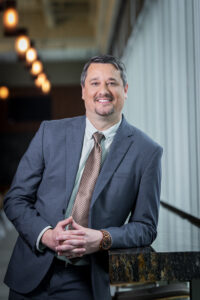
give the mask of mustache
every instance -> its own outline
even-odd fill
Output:
[[[105,94],[96,96],[94,99],[96,101],[97,101],[102,98],[107,99],[112,101],[113,100],[113,96],[107,93]]]

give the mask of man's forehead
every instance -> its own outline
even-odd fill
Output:
[[[88,68],[88,70],[91,69],[98,69],[105,68],[116,69],[114,70],[119,71],[117,67],[111,63],[96,63],[94,62],[90,64]]]
[[[89,77],[94,76],[105,75],[109,73],[111,73],[116,76],[120,76],[120,72],[113,64],[109,63],[91,63],[89,67],[88,66],[87,74]]]

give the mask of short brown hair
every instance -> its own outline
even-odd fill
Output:
[[[102,55],[100,56],[95,56],[90,59],[84,66],[83,70],[81,74],[81,79],[80,77],[81,85],[84,86],[85,84],[85,80],[87,75],[87,71],[90,65],[90,64],[95,63],[112,64],[116,69],[120,71],[121,78],[123,82],[124,88],[127,83],[127,79],[126,70],[124,64],[117,58],[111,55]]]

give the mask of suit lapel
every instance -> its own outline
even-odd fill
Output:
[[[133,142],[133,138],[131,138],[133,135],[133,130],[130,126],[125,120],[123,117],[122,123],[119,128],[116,134],[108,154],[105,161],[98,178],[93,195],[91,202],[91,207],[93,206],[96,200],[108,182],[111,178],[113,174],[126,154],[129,148]]]
[[[79,119],[73,120],[69,127],[67,127],[66,140],[66,180],[67,186],[66,198],[68,201],[70,197],[73,189],[75,180],[79,165],[79,163],[81,155],[84,136],[85,130],[85,117],[83,117]]]

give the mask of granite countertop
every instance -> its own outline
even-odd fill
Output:
[[[111,284],[118,284],[138,282],[151,282],[167,280],[168,281],[187,281],[200,278],[200,231],[198,226],[193,225],[187,220],[180,217],[164,208],[161,208],[158,229],[158,236],[154,243],[150,247],[123,249],[115,249],[109,251],[109,271]]]

